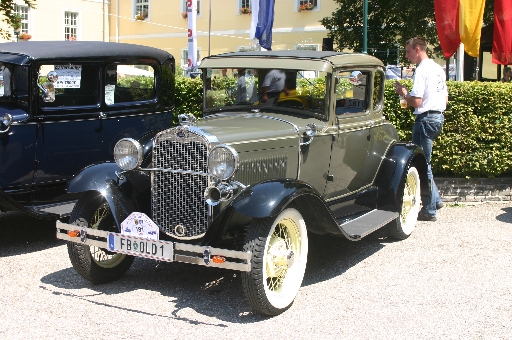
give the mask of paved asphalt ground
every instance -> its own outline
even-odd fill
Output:
[[[64,243],[55,239],[53,224],[34,221],[15,214],[0,214],[0,339],[512,339],[512,202],[461,206],[449,206],[439,211],[438,222],[418,222],[415,232],[407,240],[398,242],[388,239],[382,231],[356,242],[330,237],[311,236],[307,270],[303,284],[292,308],[279,316],[271,318],[254,314],[243,296],[239,274],[235,272],[177,263],[159,263],[139,258],[121,280],[106,285],[93,285],[79,277],[71,267]]]

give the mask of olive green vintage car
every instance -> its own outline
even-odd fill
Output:
[[[72,265],[80,275],[97,284],[118,279],[127,271],[136,256],[163,261],[176,261],[240,271],[245,295],[256,312],[276,316],[291,307],[303,280],[308,255],[308,233],[334,235],[357,241],[380,228],[386,227],[391,237],[405,240],[412,232],[416,223],[422,192],[428,192],[427,165],[421,149],[411,143],[399,142],[395,128],[383,117],[385,76],[382,61],[368,55],[331,52],[275,51],[230,53],[203,58],[200,69],[204,87],[204,109],[202,118],[186,115],[179,115],[180,125],[139,140],[123,138],[115,146],[115,162],[96,164],[82,171],[69,184],[68,192],[84,193],[72,212],[69,224],[57,222],[58,237],[67,241]]]

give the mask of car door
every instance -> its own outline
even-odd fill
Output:
[[[333,137],[331,159],[328,180],[325,193],[326,200],[333,200],[358,191],[370,185],[373,178],[370,174],[377,170],[372,167],[368,167],[368,161],[373,122],[370,114],[371,110],[369,97],[370,91],[371,72],[363,70],[337,70],[334,75],[335,85],[336,105],[335,112],[337,129]]]
[[[38,119],[36,162],[36,170],[33,183],[37,185],[52,184],[68,181],[75,173],[84,167],[99,161],[103,160],[102,147],[102,128],[99,90],[100,82],[100,67],[98,63],[90,62],[70,62],[65,63],[44,63],[40,65],[39,70],[40,74],[46,74],[50,71],[56,71],[59,77],[55,85],[55,101],[45,102],[43,98],[43,91],[40,90],[37,106],[38,110],[37,121]],[[44,77],[39,81],[42,83],[47,81]]]

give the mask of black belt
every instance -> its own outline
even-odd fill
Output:
[[[428,111],[426,111],[420,114],[440,114],[444,113],[442,111],[430,110]]]

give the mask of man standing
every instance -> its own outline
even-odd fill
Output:
[[[275,105],[278,101],[280,95],[283,90],[287,96],[289,92],[285,85],[286,75],[283,70],[275,69],[271,69],[266,75],[262,84],[261,88],[262,92],[261,99],[261,103],[269,105]]]
[[[448,95],[444,72],[442,68],[432,60],[428,58],[426,41],[421,37],[416,37],[409,39],[406,43],[406,57],[412,63],[417,65],[413,78],[413,89],[409,92],[406,87],[398,82],[395,83],[395,89],[397,94],[405,98],[407,105],[413,107],[416,118],[412,132],[412,141],[423,149],[428,165],[428,175],[430,191],[430,195],[422,195],[422,202],[423,206],[418,215],[418,220],[432,221],[436,221],[436,210],[444,206],[434,181],[431,166],[431,160],[433,141],[440,134],[444,120],[443,112],[445,111],[448,100]]]

